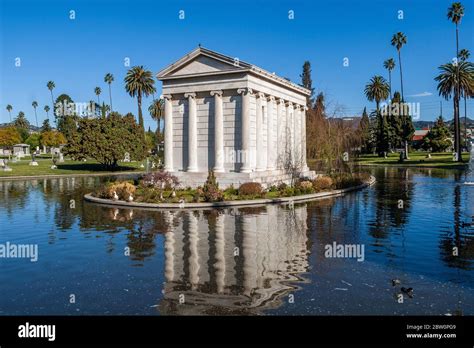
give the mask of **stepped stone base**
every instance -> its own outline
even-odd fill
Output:
[[[283,183],[290,184],[291,182],[291,175],[282,170],[275,170],[271,171],[267,171],[244,173],[231,172],[221,173],[215,173],[216,178],[220,188],[224,189],[232,185],[237,188],[242,184],[248,182],[259,182],[265,188]],[[178,178],[182,186],[195,188],[204,184],[208,176],[208,172],[188,172],[176,171],[170,173]],[[314,171],[306,170],[300,173],[299,177],[302,178],[314,179],[317,175]]]

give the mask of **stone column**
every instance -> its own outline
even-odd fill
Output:
[[[164,119],[165,123],[164,136],[164,158],[164,170],[169,172],[173,172],[173,128],[172,103],[172,99],[171,95],[163,95],[164,101],[165,112]]]
[[[306,152],[306,111],[307,107],[303,105],[301,115],[301,142],[302,162],[302,170],[304,171],[308,171],[309,169],[307,165]]]
[[[263,101],[266,96],[262,93],[257,93],[256,96],[256,154],[256,171],[263,171],[266,169],[264,165],[263,156],[263,109]]]
[[[197,116],[196,97],[196,93],[185,93],[184,95],[188,100],[188,165],[187,172],[198,172],[197,159]]]
[[[277,167],[279,170],[282,166],[282,162],[281,164],[282,159],[283,147],[284,145],[282,141],[283,137],[283,131],[284,129],[283,122],[284,100],[280,98],[277,102],[277,160],[276,158],[277,163]]]
[[[223,105],[222,96],[223,92],[220,90],[215,91],[210,91],[211,96],[214,96],[214,102],[215,106],[214,113],[215,118],[214,127],[214,153],[215,159],[214,172],[218,173],[225,172],[224,165],[224,130],[223,109]]]
[[[293,119],[293,129],[292,133],[293,137],[293,150],[295,163],[296,165],[301,164],[300,142],[299,140],[301,132],[300,129],[299,125],[300,109],[300,105],[294,104]]]
[[[267,126],[267,170],[275,170],[275,150],[273,137],[274,111],[274,107],[275,99],[273,96],[269,96],[267,100],[267,121],[268,119]]]
[[[249,88],[242,88],[237,90],[238,93],[242,95],[241,126],[242,127],[241,132],[241,147],[242,165],[240,171],[242,173],[251,173],[250,156],[250,97],[253,91]]]
[[[284,137],[285,135],[285,142],[286,146],[284,150],[284,161],[286,165],[289,160],[288,156],[291,154],[291,159],[293,162],[293,155],[294,157],[293,148],[293,140],[292,127],[293,123],[292,116],[292,110],[293,104],[289,101],[288,100],[285,104],[286,108],[286,113],[285,132]]]

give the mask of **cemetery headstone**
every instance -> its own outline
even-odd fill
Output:
[[[28,164],[31,166],[38,166],[38,163],[36,161],[36,154],[34,151],[31,156],[32,158],[31,162]]]

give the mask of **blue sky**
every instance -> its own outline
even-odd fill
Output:
[[[175,0],[171,1],[54,0],[0,0],[0,123],[10,121],[5,106],[10,103],[14,109],[11,116],[16,116],[20,110],[25,112],[30,122],[34,123],[34,114],[30,103],[35,99],[39,104],[38,112],[39,124],[46,116],[42,107],[52,104],[46,82],[52,80],[56,83],[55,96],[67,92],[77,103],[95,100],[94,87],[102,87],[102,99],[108,102],[108,89],[102,78],[109,72],[115,76],[112,91],[114,109],[122,113],[131,112],[137,114],[136,100],[125,94],[123,79],[128,68],[124,66],[124,58],[129,57],[132,65],[143,65],[155,73],[195,48],[200,43],[205,47],[246,61],[299,83],[302,64],[306,60],[311,61],[313,72],[313,84],[317,92],[324,92],[332,110],[337,108],[344,115],[359,114],[364,106],[375,107],[364,98],[363,88],[372,75],[379,74],[389,77],[381,64],[389,57],[397,58],[396,51],[390,44],[391,35],[400,30],[406,34],[408,42],[402,50],[405,95],[408,102],[421,102],[421,120],[433,120],[439,113],[439,101],[434,78],[438,71],[438,66],[451,60],[455,53],[455,27],[445,16],[451,1],[437,0],[398,1],[378,0],[312,1],[308,0],[274,1],[252,0],[226,1]],[[460,27],[460,47],[469,49],[474,56],[474,0],[463,1],[466,13]],[[443,114],[449,119],[452,114],[452,102],[443,101]],[[400,90],[398,65],[392,76],[393,89]],[[157,127],[146,111],[145,126]],[[468,114],[474,115],[474,100],[468,102]],[[289,10],[294,10],[294,20],[287,19]],[[21,67],[15,67],[15,58],[21,58]],[[344,68],[343,61],[346,56],[349,60],[349,66]],[[179,10],[184,10],[185,19],[179,19]],[[75,20],[69,18],[71,9],[75,11]],[[144,101],[145,111],[151,101],[151,98]],[[403,11],[403,20],[398,19],[399,10]],[[162,83],[157,83],[159,96]],[[414,97],[427,92],[428,96]]]

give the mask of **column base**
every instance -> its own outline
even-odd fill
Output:
[[[252,171],[252,169],[248,167],[243,167],[238,171],[241,173],[251,173]]]
[[[164,171],[169,172],[173,172],[173,167],[166,167],[165,165],[164,170]]]
[[[198,168],[196,167],[188,167],[186,171],[189,172],[198,172]]]
[[[216,173],[225,173],[225,169],[221,167],[215,167],[214,169],[213,167],[213,171]]]

